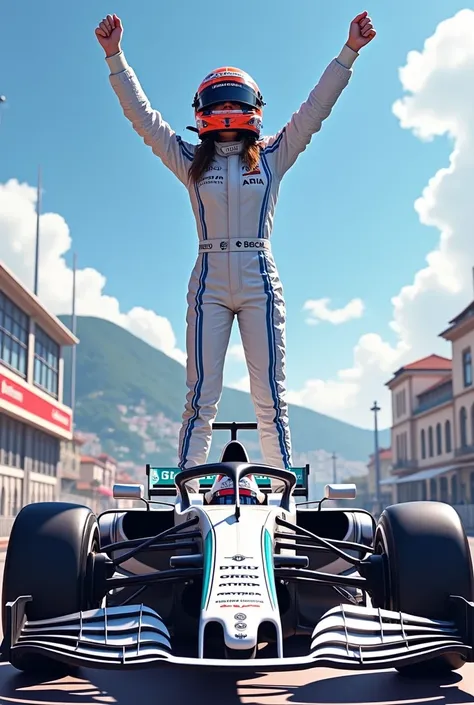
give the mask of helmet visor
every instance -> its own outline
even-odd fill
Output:
[[[261,107],[262,101],[253,89],[246,85],[232,82],[226,82],[212,85],[204,89],[196,98],[193,107],[199,110],[204,110],[216,104],[228,102],[237,102],[250,108],[256,108]]]
[[[234,505],[235,501],[233,494],[228,495],[218,496],[213,497],[210,503],[214,505]],[[258,499],[254,494],[250,495],[244,495],[240,494],[239,497],[241,505],[254,505],[258,504]]]

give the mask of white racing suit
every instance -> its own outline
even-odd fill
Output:
[[[282,130],[273,136],[261,138],[260,164],[250,173],[241,160],[241,143],[217,143],[214,161],[196,185],[188,179],[188,172],[196,146],[183,140],[175,133],[157,110],[153,109],[122,52],[107,58],[111,74],[110,81],[125,114],[143,140],[188,189],[199,237],[199,249],[188,287],[187,340],[187,381],[188,391],[179,442],[179,467],[186,468],[206,462],[211,443],[212,427],[222,390],[224,362],[234,317],[237,316],[250,379],[250,389],[256,413],[264,462],[282,468],[291,468],[291,445],[285,387],[285,305],[282,287],[270,247],[270,238],[281,179],[321,128],[351,76],[351,67],[358,54],[345,45],[339,56],[330,63],[307,99]],[[197,489],[197,481],[189,489]]]

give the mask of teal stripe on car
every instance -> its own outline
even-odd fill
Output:
[[[211,578],[214,567],[214,539],[212,530],[211,528],[208,532],[204,541],[204,556],[203,579],[202,599],[201,604],[201,609],[206,609],[208,604],[211,587]]]
[[[270,598],[274,609],[277,608],[276,586],[275,581],[273,559],[273,541],[270,532],[266,529],[264,529],[263,541],[264,545],[263,547],[264,551],[265,568],[266,580]]]

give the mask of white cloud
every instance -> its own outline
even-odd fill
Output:
[[[304,303],[303,310],[311,312],[306,322],[311,325],[315,325],[322,321],[328,322],[334,325],[345,323],[353,319],[361,318],[364,311],[364,302],[359,298],[352,299],[342,308],[330,310],[330,298],[322,298],[315,300],[309,300]]]
[[[227,358],[233,359],[239,362],[245,362],[245,355],[242,343],[238,343],[229,346],[227,354]]]
[[[177,348],[175,335],[168,319],[141,307],[135,307],[127,312],[123,312],[117,299],[104,293],[106,278],[94,268],[77,269],[76,284],[77,299],[76,304],[77,314],[100,317],[116,323],[183,364],[185,363],[185,353]],[[0,186],[0,258],[20,279],[27,286],[33,289],[36,221],[36,188],[12,179]],[[70,314],[72,301],[72,271],[66,263],[65,256],[70,250],[72,241],[67,223],[58,213],[45,213],[40,216],[41,239],[40,246],[39,295],[43,303],[55,314]]]
[[[238,380],[234,382],[229,382],[227,385],[228,387],[239,390],[239,391],[250,392],[250,380],[248,374],[242,377]]]
[[[427,141],[444,134],[452,138],[453,146],[449,166],[440,169],[431,179],[414,205],[422,224],[438,228],[440,235],[437,247],[426,256],[427,266],[416,273],[411,284],[404,286],[392,300],[394,317],[389,326],[397,335],[397,343],[393,346],[374,333],[362,336],[354,349],[352,368],[342,371],[332,380],[309,380],[303,389],[291,393],[291,400],[366,427],[372,426],[370,407],[375,398],[382,404],[381,422],[386,425],[391,424],[390,399],[384,384],[401,364],[434,352],[450,355],[450,348],[437,337],[450,318],[460,312],[472,299],[472,266],[474,262],[474,200],[471,193],[474,180],[474,104],[471,87],[474,83],[474,10],[465,9],[439,24],[420,52],[411,50],[399,75],[405,95],[394,103],[393,111],[403,129],[411,130],[417,138]]]

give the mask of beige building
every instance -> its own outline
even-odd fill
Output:
[[[80,479],[81,463],[81,451],[84,441],[75,433],[73,439],[61,442],[60,459],[61,492],[75,492],[77,483]]]
[[[113,487],[118,478],[117,461],[105,454],[101,454],[96,457],[80,454],[85,443],[82,436],[75,434],[72,439],[61,444],[61,486],[60,499],[64,501],[84,504],[91,507],[94,511],[98,512],[111,507],[114,503],[113,498]],[[130,478],[126,481],[131,483],[134,481]]]
[[[451,343],[452,359],[436,355],[432,355],[400,368],[387,384],[392,393],[392,445],[394,456],[392,476],[383,480],[381,485],[391,489],[393,502],[423,499],[444,501],[453,505],[474,504],[474,396],[472,362],[472,352],[474,348],[474,301],[451,322],[449,327],[439,335]]]
[[[393,464],[392,457],[392,452],[391,448],[379,448],[380,479],[384,480],[391,477],[391,473]],[[376,482],[375,459],[375,454],[371,454],[367,465],[368,473],[367,479],[368,481],[368,485],[367,492],[369,500],[372,504],[376,497]],[[392,499],[392,492],[390,486],[383,485],[381,486],[382,502],[386,504],[390,503]]]
[[[104,489],[104,495],[109,496],[113,496],[113,485],[115,484],[117,471],[117,461],[113,458],[104,453],[103,453],[98,456],[98,460],[103,464],[103,470],[102,485]]]
[[[76,484],[76,490],[79,494],[87,496],[90,501],[90,505],[93,511],[97,513],[109,507],[113,496],[113,487],[117,470],[117,462],[112,458],[103,454],[97,458],[90,456],[82,456],[80,462],[80,479]]]

